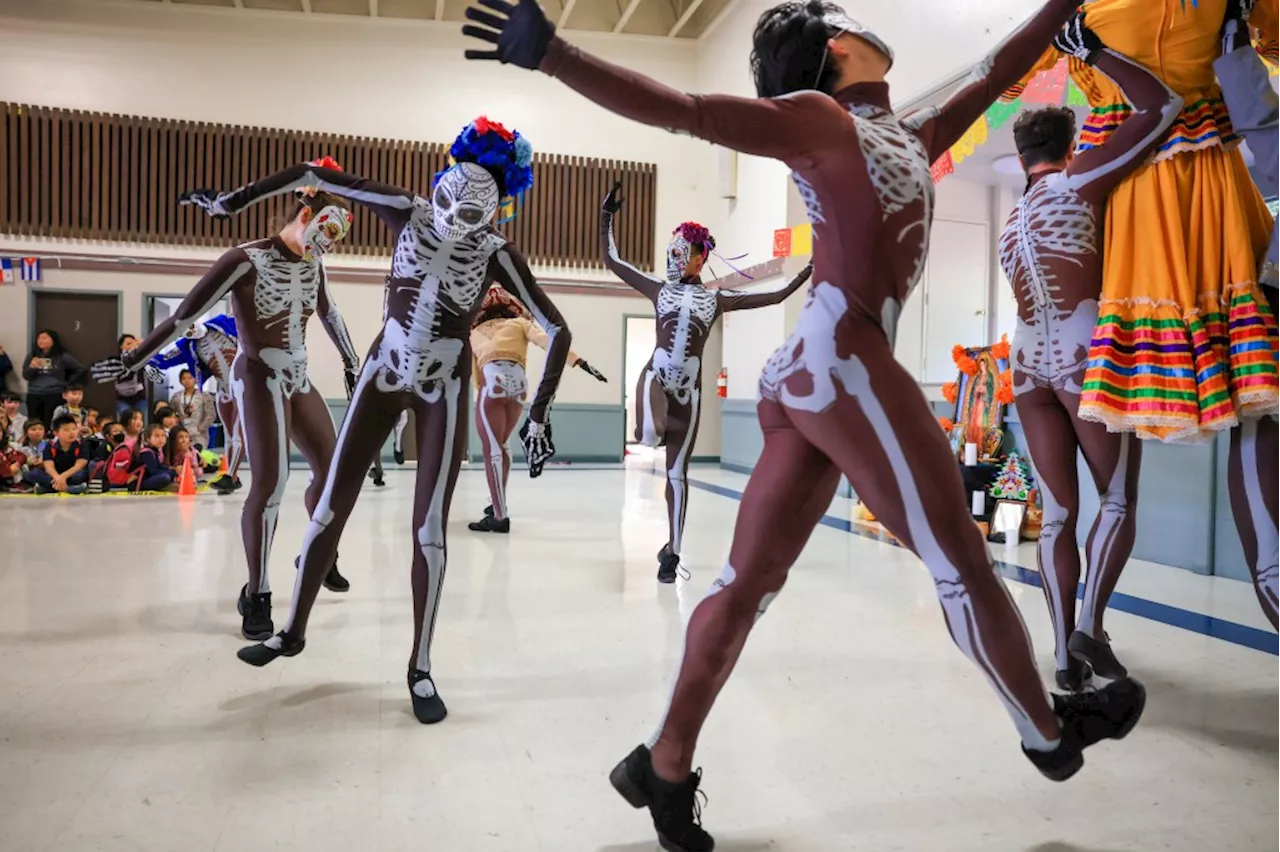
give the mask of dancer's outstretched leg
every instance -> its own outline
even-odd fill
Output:
[[[320,588],[336,557],[339,538],[358,496],[365,474],[389,433],[403,405],[404,393],[383,393],[374,386],[371,377],[376,368],[367,365],[359,380],[340,433],[319,500],[304,537],[295,587],[292,611],[284,630],[262,644],[241,649],[239,657],[250,664],[264,665],[281,655],[292,656],[303,649],[309,616]]]
[[[393,458],[398,465],[404,465],[405,459],[403,448],[403,437],[408,421],[409,413],[407,409],[402,412],[394,427],[393,440]]]
[[[1228,486],[1233,515],[1260,604],[1273,626],[1277,626],[1280,537],[1277,532],[1278,456],[1277,447],[1280,431],[1274,418],[1246,419],[1231,432],[1228,474]]]
[[[437,401],[429,403],[415,397],[412,402],[415,415],[418,461],[414,516],[414,553],[412,575],[415,622],[414,643],[408,666],[408,682],[415,715],[421,723],[430,724],[443,720],[448,713],[432,679],[430,651],[442,592],[447,560],[446,529],[452,496],[465,447],[466,431],[461,427],[466,385],[465,378],[446,380]]]
[[[665,432],[666,448],[666,474],[667,482],[665,494],[669,524],[669,539],[659,556],[660,564],[658,575],[659,582],[670,583],[675,581],[681,553],[683,534],[688,505],[687,473],[699,427],[701,399],[699,390],[694,388],[688,406],[673,400],[668,400]]]
[[[1067,645],[1076,626],[1076,600],[1081,571],[1077,534],[1079,491],[1077,460],[1077,442],[1072,416],[1052,390],[1044,387],[1034,387],[1017,394],[1016,405],[1038,478],[1044,507],[1043,526],[1036,550],[1043,589],[1054,629],[1056,681],[1059,688],[1075,692],[1088,684],[1090,673],[1087,666],[1072,658]]]
[[[227,475],[233,480],[238,479],[238,470],[244,455],[243,448],[242,426],[238,409],[234,397],[228,390],[225,394],[220,388],[216,402],[218,413],[224,428],[225,444],[224,451],[227,455]]]
[[[248,583],[241,591],[237,608],[243,617],[242,634],[248,639],[266,639],[272,634],[269,564],[270,549],[289,472],[288,403],[273,370],[264,364],[241,354],[233,364],[233,384],[244,428],[245,447],[253,462],[253,473],[248,494],[242,509],[241,525],[248,570]]]
[[[668,399],[666,393],[653,369],[651,361],[642,371],[638,381],[634,399],[636,420],[634,432],[635,441],[648,447],[658,447],[664,442],[667,425]]]
[[[475,411],[477,431],[481,439],[487,484],[490,496],[491,515],[468,526],[474,531],[507,533],[509,529],[506,494],[510,465],[509,439],[520,419],[523,409],[520,399],[507,396],[494,396],[491,387],[483,386],[477,396]]]
[[[309,516],[313,515],[323,492],[336,447],[336,439],[331,415],[322,395],[313,387],[307,392],[294,395],[291,401],[292,413],[290,434],[311,469],[311,478],[304,497]],[[339,573],[335,553],[335,559],[323,581],[324,587],[335,592],[345,592],[349,590],[349,582]],[[300,556],[296,564],[301,564]]]
[[[1073,657],[1090,665],[1098,675],[1112,679],[1125,677],[1128,670],[1115,658],[1103,626],[1103,617],[1111,596],[1133,549],[1136,536],[1137,495],[1143,443],[1130,433],[1112,433],[1101,423],[1080,420],[1077,415],[1078,407],[1069,405],[1080,397],[1067,394],[1063,400],[1072,414],[1075,432],[1099,496],[1099,511],[1086,542],[1088,568],[1083,601],[1075,632],[1068,643]]]

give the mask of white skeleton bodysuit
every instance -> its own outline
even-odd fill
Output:
[[[1113,79],[1133,104],[1133,112],[1104,145],[1084,151],[1064,167],[1045,163],[1029,177],[1027,190],[1012,211],[1000,241],[1000,261],[1018,302],[1019,316],[1011,353],[1015,400],[1044,498],[1044,522],[1037,555],[1055,633],[1055,659],[1059,687],[1079,690],[1087,680],[1089,666],[1108,679],[1126,674],[1109,650],[1102,620],[1106,605],[1134,544],[1141,443],[1130,433],[1109,433],[1103,424],[1081,420],[1078,414],[1102,284],[1102,226],[1106,200],[1113,188],[1144,163],[1178,115],[1183,102],[1147,70],[1116,53],[1103,50],[1095,58],[1097,69]],[[1084,605],[1076,618],[1076,592],[1082,574],[1076,533],[1079,497],[1077,450],[1082,451],[1102,503],[1086,542],[1088,565]]]
[[[694,611],[668,712],[649,745],[676,779],[689,772],[699,732],[754,623],[775,596],[833,496],[842,472],[883,524],[922,558],[932,575],[952,638],[989,680],[1031,753],[1059,755],[1061,725],[1037,674],[1026,630],[972,520],[955,458],[914,380],[893,358],[892,344],[902,303],[918,280],[927,254],[933,199],[930,164],[944,154],[1005,90],[1030,69],[1074,10],[1078,0],[1052,0],[981,62],[944,103],[899,121],[892,113],[886,83],[860,83],[830,94],[805,90],[774,98],[686,95],[596,58],[554,37],[539,68],[605,108],[648,125],[684,132],[737,151],[779,160],[791,167],[814,229],[814,282],[795,335],[772,357],[763,377],[759,409],[765,447],[744,494],[728,562],[716,586]]]
[[[700,421],[702,354],[710,332],[722,313],[780,304],[809,280],[810,267],[783,287],[763,292],[714,291],[706,288],[696,276],[691,281],[685,277],[689,248],[678,235],[669,247],[666,282],[649,277],[619,257],[612,231],[613,214],[602,208],[600,227],[605,263],[612,272],[652,301],[655,308],[656,346],[640,377],[637,393],[635,439],[649,447],[667,445],[667,502],[669,521],[669,540],[660,553],[680,556],[687,505],[687,472]]]
[[[237,325],[240,349],[229,372],[231,388],[237,404],[245,447],[254,473],[242,513],[242,529],[249,569],[248,595],[270,594],[268,564],[278,514],[289,473],[289,449],[291,437],[308,461],[313,477],[306,499],[309,510],[315,504],[332,456],[335,439],[332,421],[324,398],[312,387],[307,370],[306,327],[312,315],[317,313],[349,371],[355,371],[359,361],[337,307],[333,302],[323,264],[318,258],[307,259],[297,254],[278,236],[247,243],[224,253],[186,297],[173,316],[162,322],[136,349],[123,355],[126,367],[141,366],[225,296],[229,300]]]
[[[496,281],[531,310],[551,338],[544,374],[530,412],[531,421],[545,423],[568,351],[570,336],[558,311],[536,283],[519,251],[486,223],[497,203],[496,182],[484,169],[463,162],[442,175],[432,199],[335,170],[301,164],[216,199],[221,210],[233,213],[256,201],[306,185],[355,201],[374,212],[396,235],[386,293],[383,330],[371,345],[338,437],[336,456],[304,539],[293,610],[285,631],[262,647],[266,663],[288,643],[302,643],[308,616],[366,472],[405,409],[413,409],[417,436],[417,484],[413,527],[414,543],[413,580],[416,634],[409,664],[410,688],[417,698],[434,698],[430,650],[446,566],[445,524],[466,436],[463,408],[470,365],[467,344],[472,318],[488,285]]]

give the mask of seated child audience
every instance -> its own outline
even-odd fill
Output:
[[[0,491],[20,490],[23,483],[23,475],[26,459],[25,455],[11,439],[7,429],[0,429]],[[0,425],[7,426],[7,419],[4,414],[0,412]]]
[[[163,426],[166,432],[166,437],[179,423],[179,418],[177,412],[166,406],[157,410],[153,417],[153,423]]]
[[[159,423],[153,423],[146,432],[145,441],[140,446],[137,453],[137,464],[141,468],[136,489],[143,491],[161,491],[167,489],[176,482],[177,476],[166,463],[165,452],[168,436],[164,426]]]
[[[79,439],[79,425],[73,416],[65,414],[54,419],[52,426],[54,436],[46,446],[42,469],[29,468],[24,477],[28,483],[34,485],[37,494],[47,493],[52,491],[79,494],[87,490],[88,470],[89,461],[83,444]]]
[[[109,452],[104,468],[104,483],[106,490],[128,488],[135,480],[140,471],[137,460],[134,445],[130,443],[124,427],[118,423],[112,423],[104,430]]]
[[[129,409],[121,416],[120,423],[124,428],[126,435],[126,442],[132,451],[136,452],[138,446],[142,441],[142,434],[144,430],[144,416],[141,410]]]
[[[190,461],[192,472],[197,480],[201,479],[204,472],[199,451],[195,449],[188,431],[184,426],[178,425],[170,432],[167,447],[167,459],[168,465],[179,478],[183,472],[184,462]]]
[[[28,418],[20,412],[21,398],[18,394],[9,391],[0,392],[0,406],[8,422],[8,431],[12,444],[16,445],[20,443],[25,432],[25,424]]]
[[[60,416],[70,416],[74,418],[79,432],[79,428],[85,424],[86,412],[82,406],[84,391],[84,385],[76,383],[70,383],[62,393],[63,404],[55,408],[50,422],[56,422]],[[56,427],[52,427],[56,432]]]

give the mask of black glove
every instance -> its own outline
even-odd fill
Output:
[[[619,211],[626,198],[621,195],[622,181],[615,181],[612,188],[606,196],[602,204],[603,211],[611,215],[616,215]]]
[[[344,368],[343,377],[348,400],[353,399],[357,384],[357,375],[354,368]]]
[[[1085,23],[1084,11],[1077,11],[1068,21],[1052,42],[1054,47],[1064,54],[1074,57],[1090,65],[1095,63],[1099,54],[1105,47],[1101,40]]]
[[[479,4],[499,14],[487,12],[475,6],[468,7],[465,14],[468,19],[484,26],[464,25],[463,34],[497,46],[495,50],[465,50],[465,58],[477,60],[497,60],[504,64],[514,64],[525,69],[536,70],[545,56],[555,32],[555,26],[549,21],[536,0],[519,0],[514,4],[499,0],[479,0]]]
[[[120,357],[110,357],[91,364],[89,369],[92,379],[96,382],[102,384],[113,383],[128,377],[132,372],[124,363]]]
[[[229,218],[230,214],[222,204],[221,195],[212,189],[199,189],[192,192],[185,193],[179,197],[179,205],[193,205],[203,209],[210,217],[218,219]]]
[[[536,478],[541,474],[544,464],[555,455],[555,448],[552,439],[550,423],[544,424],[537,423],[530,418],[526,420],[519,433],[529,465],[530,478]]]
[[[587,373],[600,382],[607,383],[607,378],[587,362],[584,360],[579,360],[576,366],[580,369]]]

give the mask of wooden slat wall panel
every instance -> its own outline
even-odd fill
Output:
[[[435,174],[447,165],[447,147],[440,144],[331,135],[102,114],[0,103],[0,233],[193,245],[223,246],[259,238],[273,231],[293,209],[294,199],[279,196],[228,220],[213,220],[191,207],[176,204],[179,193],[200,188],[231,189],[305,159],[331,155],[351,171],[377,181],[427,192]],[[628,203],[614,227],[621,256],[642,268],[652,268],[656,201],[656,165],[540,154],[534,160],[535,184],[522,201],[515,219],[499,227],[533,263],[599,269],[598,219],[600,202],[615,180],[622,180]],[[354,228],[338,249],[346,253],[387,255],[393,238],[375,216],[357,210]]]

